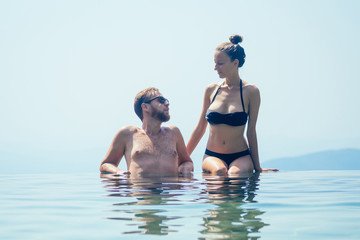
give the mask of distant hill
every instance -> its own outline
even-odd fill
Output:
[[[343,149],[341,150],[332,150],[313,153],[295,157],[280,158],[266,161],[261,164],[263,168],[277,168],[280,170],[297,170],[301,171],[310,170],[360,170],[360,149]]]

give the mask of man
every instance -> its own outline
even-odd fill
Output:
[[[134,103],[134,110],[142,122],[142,128],[132,126],[122,127],[115,136],[111,145],[107,153],[100,166],[100,171],[106,173],[144,175],[171,176],[181,174],[189,174],[193,169],[193,163],[186,149],[182,135],[179,129],[175,126],[163,127],[160,125],[170,119],[169,110],[169,101],[163,97],[157,88],[147,88],[136,95]],[[128,171],[119,170],[118,166],[123,156],[125,156]]]

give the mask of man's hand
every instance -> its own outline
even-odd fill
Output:
[[[103,163],[100,167],[100,172],[103,173],[110,173],[120,175],[127,175],[131,173],[127,170],[127,171],[122,170],[118,168],[113,164],[109,163]]]
[[[193,163],[188,161],[183,163],[178,167],[178,173],[183,176],[185,177],[190,176],[192,175],[193,169]]]
[[[125,171],[120,169],[114,174],[121,175],[129,175],[130,173],[130,171],[126,170],[128,171]]]

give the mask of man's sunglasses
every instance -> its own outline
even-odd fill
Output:
[[[169,103],[169,100],[165,98],[162,96],[159,96],[155,97],[147,101],[144,101],[144,103],[150,103],[155,100],[158,99],[158,101],[162,104]]]

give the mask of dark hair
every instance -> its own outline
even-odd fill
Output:
[[[238,68],[242,67],[245,61],[245,57],[246,57],[244,49],[238,44],[241,43],[243,39],[242,38],[240,35],[233,35],[229,37],[230,42],[225,42],[219,45],[216,49],[218,51],[220,51],[224,52],[230,57],[231,61],[235,61],[233,60],[238,59],[239,63]]]
[[[134,102],[134,108],[135,112],[142,122],[143,118],[143,114],[141,104],[149,100],[156,92],[159,92],[158,88],[150,87],[143,90],[136,95]]]

